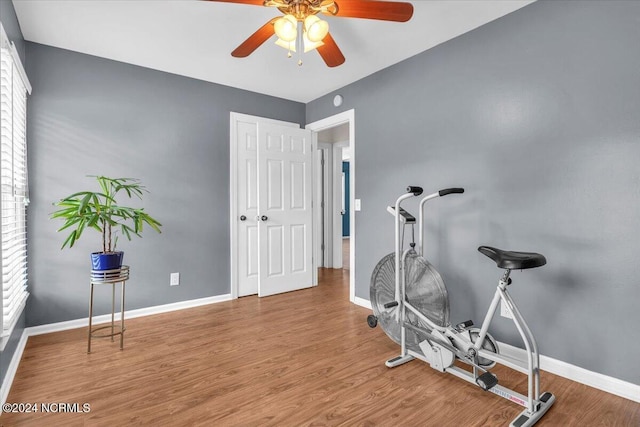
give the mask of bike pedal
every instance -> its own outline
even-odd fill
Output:
[[[456,328],[461,331],[474,325],[473,321],[472,320],[468,320],[468,321],[463,322],[456,325]]]
[[[498,384],[498,378],[492,373],[487,371],[476,378],[476,382],[483,390],[487,391],[494,387],[494,386]]]

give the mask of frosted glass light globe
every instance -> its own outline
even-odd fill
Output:
[[[329,30],[329,26],[327,22],[320,19],[315,15],[310,15],[305,18],[304,24],[305,23],[306,34],[309,40],[313,42],[319,42],[323,40],[327,35]]]
[[[277,36],[282,40],[288,42],[294,41],[297,36],[297,22],[296,18],[292,15],[285,15],[277,20],[274,24],[274,30]]]

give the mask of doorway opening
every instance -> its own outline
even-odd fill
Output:
[[[350,301],[355,302],[355,215],[353,207],[355,206],[355,149],[354,109],[348,111],[310,124],[305,127],[314,132],[313,136],[316,149],[316,173],[314,177],[315,182],[314,229],[314,257],[316,266],[331,269],[343,269],[349,278]]]
[[[319,184],[319,201],[322,214],[319,223],[320,231],[320,251],[319,266],[327,268],[342,268],[349,269],[349,263],[348,244],[346,255],[344,251],[344,244],[350,242],[350,213],[349,188],[350,162],[349,125],[346,123],[333,128],[326,129],[318,133],[318,153],[320,157],[319,175],[317,179]]]

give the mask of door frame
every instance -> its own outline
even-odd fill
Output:
[[[257,122],[270,123],[290,127],[301,128],[300,124],[244,114],[230,111],[230,131],[229,144],[230,166],[229,170],[230,206],[229,226],[230,234],[230,290],[232,299],[237,299],[239,294],[237,273],[238,265],[238,230],[236,218],[237,218],[237,194],[238,190],[237,173],[238,173],[236,141],[237,136],[236,131],[238,122],[244,121],[249,122]],[[315,272],[315,266],[312,267]]]
[[[317,155],[317,133],[323,130],[329,129],[347,123],[349,124],[349,144],[351,148],[351,157],[349,186],[350,192],[350,202],[352,207],[349,220],[351,229],[350,244],[350,268],[349,273],[350,301],[355,303],[355,243],[356,239],[355,214],[355,176],[356,167],[355,154],[355,110],[353,109],[307,124],[305,127],[313,132],[312,137],[314,151],[314,155]],[[318,202],[314,206],[314,224],[318,223],[317,219],[321,217],[321,209]],[[314,260],[318,259],[317,245],[314,245]],[[314,226],[314,237],[317,242],[318,232],[317,227]],[[313,164],[318,164],[315,158]]]
[[[343,263],[343,249],[342,251],[343,239],[342,232],[343,218],[338,209],[342,207],[343,198],[342,189],[342,150],[346,147],[350,147],[350,141],[341,141],[333,143],[332,163],[332,184],[333,182],[332,194],[333,198],[332,203],[332,211],[329,212],[329,219],[332,223],[331,245],[332,264],[333,268],[344,268]]]
[[[332,219],[328,216],[328,211],[331,210],[333,191],[331,187],[332,179],[330,175],[331,169],[331,162],[333,158],[333,144],[329,142],[318,142],[315,154],[318,158],[316,162],[317,167],[314,178],[318,181],[316,187],[316,192],[314,195],[314,214],[317,218],[317,222],[314,223],[314,237],[315,241],[314,252],[314,256],[318,261],[315,267],[321,267],[331,268],[333,257],[332,253],[333,247],[332,241],[333,235],[332,230],[333,224]],[[320,161],[320,153],[324,157],[324,162]]]

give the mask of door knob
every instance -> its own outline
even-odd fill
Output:
[[[269,218],[265,215],[263,215],[262,217],[261,215],[261,220],[263,221],[267,221],[268,219]]]
[[[241,215],[240,217],[240,221],[244,221],[248,218],[244,215]]]

